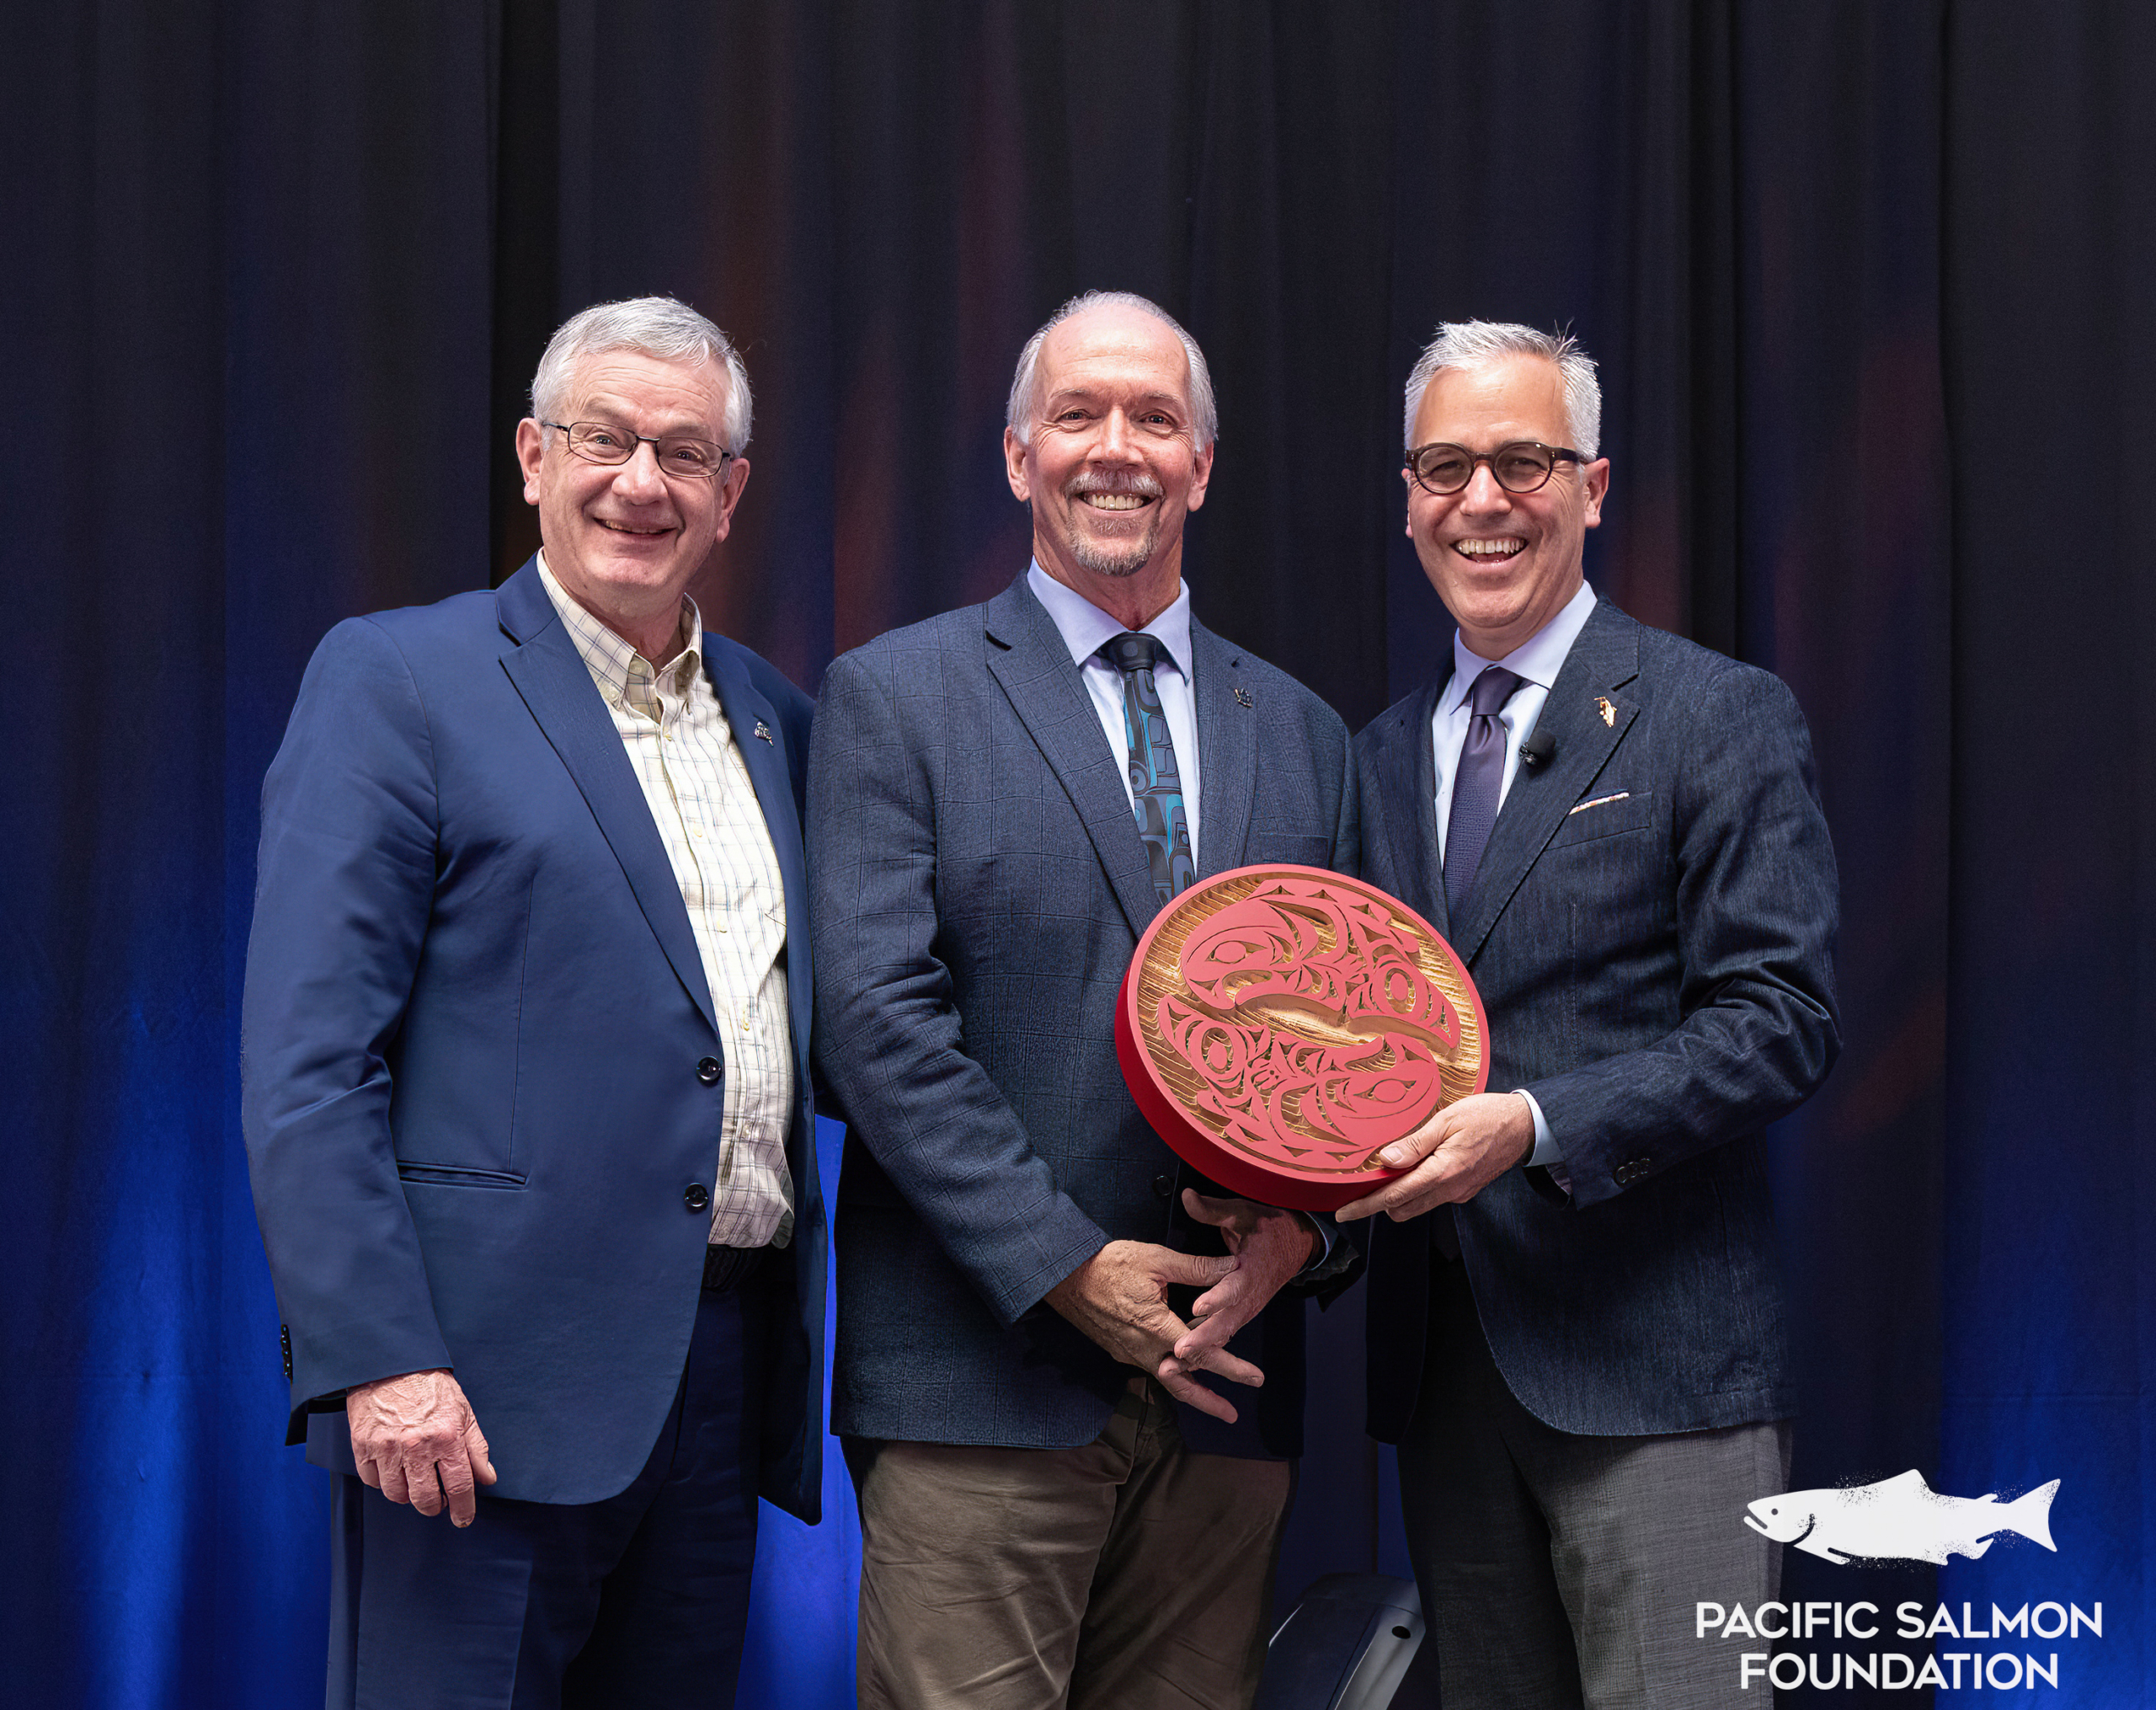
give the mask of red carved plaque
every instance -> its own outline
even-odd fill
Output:
[[[1375,1151],[1418,1128],[1445,1104],[1485,1087],[1489,1053],[1481,1001],[1465,965],[1433,927],[1377,888],[1319,868],[1275,866],[1238,868],[1190,887],[1144,933],[1121,987],[1116,1039],[1123,1075],[1143,1114],[1178,1155],[1214,1180],[1244,1196],[1294,1209],[1330,1211],[1401,1173],[1370,1162]]]

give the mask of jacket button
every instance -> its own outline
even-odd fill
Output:
[[[1166,1174],[1160,1174],[1152,1178],[1152,1189],[1156,1198],[1166,1200],[1171,1198],[1173,1189],[1173,1182],[1171,1177]]]
[[[723,1077],[723,1066],[718,1058],[707,1055],[700,1060],[696,1066],[696,1074],[701,1082],[707,1086],[716,1084]]]
[[[710,1194],[702,1184],[692,1183],[685,1189],[683,1198],[686,1207],[691,1212],[700,1212],[707,1209],[710,1202]]]

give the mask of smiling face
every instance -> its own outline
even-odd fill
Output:
[[[1203,503],[1213,458],[1212,447],[1197,448],[1187,359],[1172,329],[1153,316],[1123,305],[1104,305],[1075,314],[1050,330],[1038,354],[1028,441],[1006,430],[1006,472],[1013,493],[1033,509],[1033,553],[1045,571],[1108,610],[1131,601],[1157,612],[1172,600],[1178,586],[1184,519]]]
[[[1609,462],[1599,459],[1584,466],[1561,461],[1543,488],[1526,494],[1507,492],[1483,463],[1460,492],[1442,496],[1428,494],[1407,474],[1407,529],[1427,576],[1456,621],[1470,648],[1483,659],[1499,660],[1533,636],[1570,600],[1581,585],[1584,531],[1597,525],[1609,478]],[[1483,454],[1513,441],[1535,441],[1556,448],[1570,445],[1561,373],[1554,363],[1536,356],[1512,355],[1470,370],[1441,370],[1426,388],[1415,420],[1414,446],[1447,441]]]
[[[724,538],[748,473],[744,458],[727,459],[718,476],[686,478],[659,473],[654,446],[641,443],[627,463],[609,467],[591,462],[570,451],[567,436],[527,419],[519,425],[517,444],[527,502],[537,505],[547,566],[568,594],[657,663],[663,662],[647,644],[663,646],[678,624],[682,592],[717,542]],[[614,350],[585,356],[573,369],[563,422],[598,421],[647,437],[683,433],[723,444],[728,378],[719,364],[666,361],[631,350]]]

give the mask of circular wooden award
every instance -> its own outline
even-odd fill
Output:
[[[1484,1088],[1488,1073],[1487,1031],[1480,997],[1463,962],[1429,923],[1377,888],[1318,868],[1282,864],[1241,868],[1193,885],[1161,911],[1141,938],[1121,988],[1115,1031],[1123,1074],[1141,1112],[1179,1157],[1230,1191],[1271,1205],[1310,1211],[1333,1210],[1403,1173],[1372,1162],[1376,1151],[1420,1127],[1443,1106]]]

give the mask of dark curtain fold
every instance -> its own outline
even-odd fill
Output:
[[[1636,615],[1780,672],[1809,713],[1844,874],[1844,1060],[1774,1146],[1803,1392],[1797,1483],[1860,1483],[1915,1467],[1956,1495],[2061,1480],[2055,1557],[2010,1542],[1940,1574],[1790,1562],[1802,1597],[2105,1603],[2105,1638],[2057,1642],[2067,1702],[2143,1697],[2156,1501],[2148,1409],[2156,1018],[2156,752],[2138,716],[2156,620],[2139,512],[2151,395],[2151,14],[2132,3],[1377,0],[1351,5],[880,0],[149,7],[87,0],[12,15],[0,35],[0,214],[11,242],[0,344],[17,385],[0,513],[11,669],[0,672],[0,1015],[7,1410],[0,1649],[25,1702],[289,1706],[318,1691],[326,1564],[323,1483],[283,1449],[276,1328],[236,1132],[236,1013],[252,885],[256,793],[312,645],[341,616],[499,580],[536,542],[508,443],[538,350],[561,318],[596,298],[665,290],[697,303],[740,339],[757,392],[752,478],[737,528],[695,589],[709,617],[813,688],[835,649],[1005,585],[1025,564],[1028,526],[1000,464],[1004,397],[1020,342],[1068,294],[1096,285],[1143,291],[1182,317],[1209,353],[1222,407],[1220,461],[1188,558],[1197,608],[1217,628],[1304,678],[1358,725],[1433,668],[1450,633],[1401,532],[1401,382],[1438,320],[1477,315],[1572,326],[1602,361],[1614,490],[1589,574]],[[1282,1573],[1286,1594],[1325,1570],[1403,1567],[1385,1460],[1360,1435],[1359,1306],[1351,1299],[1315,1339],[1312,1449]],[[847,1701],[844,1513],[815,1536],[774,1527],[747,1703]]]
[[[1951,1488],[2025,1488],[2060,1478],[2060,1558],[2041,1564],[2052,1597],[2105,1607],[2105,1639],[2069,1650],[2091,1702],[2134,1702],[2149,1696],[2155,1494],[2151,1376],[2156,1376],[2156,745],[2143,703],[2156,672],[2156,566],[2145,515],[2156,346],[2148,313],[2156,268],[2156,206],[2147,168],[2156,142],[2156,15],[2131,3],[2026,8],[1991,1],[1950,8],[1945,39],[1944,305],[1946,395],[1952,445],[1951,841],[1945,1055],[1947,1113],[1941,1471]],[[2016,1578],[1989,1559],[1941,1575],[1956,1599]]]

